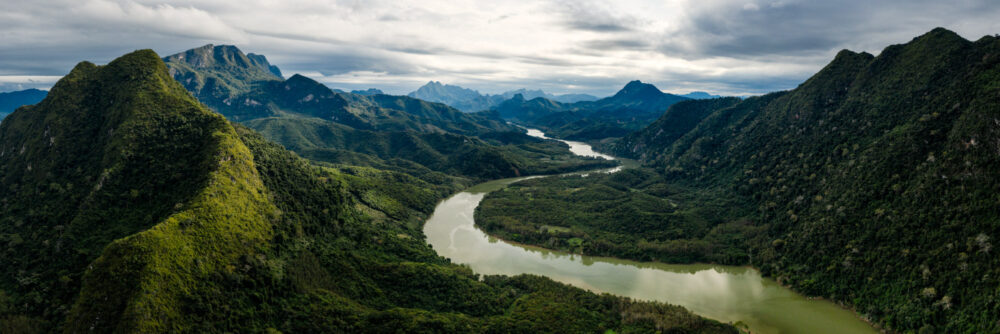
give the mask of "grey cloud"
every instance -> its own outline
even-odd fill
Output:
[[[608,33],[620,33],[634,31],[636,25],[640,20],[634,16],[618,14],[611,11],[603,7],[603,2],[585,1],[558,1],[552,4],[552,9],[561,15],[565,27],[571,30],[579,30]]]
[[[642,50],[649,49],[652,45],[651,41],[635,38],[618,38],[616,39],[601,39],[593,40],[583,43],[583,48],[602,50]]]
[[[989,6],[990,0],[975,0],[963,1],[959,4],[934,0],[900,1],[847,0],[843,1],[768,1],[748,2],[754,6],[731,3],[720,4],[711,2],[706,5],[692,4],[685,15],[688,19],[679,30],[663,33],[658,49],[665,54],[690,59],[710,57],[757,58],[773,55],[799,55],[806,56],[818,54],[832,55],[835,51],[844,48],[881,48],[890,43],[905,42],[904,36],[917,36],[936,26],[952,26],[971,17],[989,15],[1000,18],[1000,6]],[[875,52],[880,50],[857,50]]]
[[[645,10],[665,3],[657,0],[641,3],[553,0],[540,5],[536,2],[494,4],[459,8],[447,1],[342,1],[304,0],[294,6],[253,0],[237,4],[221,0],[178,0],[153,2],[149,0],[41,0],[0,2],[0,76],[57,76],[66,74],[78,61],[88,60],[99,64],[136,49],[153,48],[163,56],[209,43],[234,44],[245,51],[262,54],[287,73],[313,73],[345,77],[360,73],[351,83],[334,87],[357,89],[373,87],[404,94],[429,80],[448,80],[486,92],[496,93],[515,88],[538,88],[555,93],[577,92],[608,96],[633,78],[654,83],[662,89],[681,93],[695,89],[718,93],[756,93],[793,88],[830,61],[839,48],[876,53],[889,44],[904,43],[938,25],[955,30],[969,39],[1000,32],[1000,8],[993,0],[915,1],[697,0],[681,0],[675,11],[660,12]],[[373,73],[371,83],[361,83],[364,73]],[[9,82],[0,84],[0,91],[15,87]]]

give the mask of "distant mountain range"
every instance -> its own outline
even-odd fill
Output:
[[[370,88],[366,90],[352,90],[350,93],[354,94],[371,96],[372,95],[385,95],[385,93],[379,89],[374,88]]]
[[[466,112],[474,112],[492,109],[504,101],[510,99],[519,94],[526,99],[532,99],[540,97],[563,103],[572,103],[582,101],[593,101],[599,98],[586,94],[575,94],[553,95],[540,90],[519,89],[495,95],[482,94],[475,90],[454,85],[444,84],[436,81],[432,81],[408,94],[408,96],[434,102],[444,103]]]
[[[713,95],[706,92],[699,91],[695,91],[687,94],[681,95],[680,96],[686,97],[692,99],[711,99],[723,97],[719,95]]]
[[[46,91],[35,89],[29,89],[27,90],[17,91],[0,93],[0,119],[4,118],[19,107],[26,105],[32,105],[37,103],[44,99],[47,94]]]
[[[674,103],[691,99],[686,97],[665,93],[654,86],[636,80],[629,83],[613,96],[593,101],[584,101],[573,103],[563,103],[540,97],[529,100],[522,95],[517,95],[495,107],[501,118],[523,124],[540,128],[555,137],[577,140],[597,140],[612,137],[620,137],[646,126],[655,120]]]

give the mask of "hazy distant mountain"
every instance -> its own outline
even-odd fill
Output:
[[[379,89],[374,88],[370,88],[366,90],[352,90],[351,93],[354,94],[370,96],[373,95],[384,95],[385,93]]]
[[[557,95],[549,94],[541,90],[529,90],[524,88],[505,92],[501,95],[506,100],[513,98],[516,94],[521,94],[525,100],[529,100],[541,97],[558,102],[565,103],[573,103],[583,101],[593,101],[600,98],[587,94],[569,94]]]
[[[706,92],[699,91],[695,91],[690,93],[682,95],[680,96],[686,97],[692,99],[711,99],[723,97],[719,95],[713,95]]]
[[[539,97],[563,103],[571,103],[597,100],[597,97],[586,94],[573,94],[555,95],[546,93],[541,90],[529,90],[524,88],[505,92],[498,95],[482,94],[475,90],[469,89],[454,85],[444,84],[432,80],[407,96],[434,102],[444,103],[466,112],[472,112],[492,109],[517,95],[521,95],[526,101]]]
[[[47,94],[46,91],[35,89],[30,89],[26,90],[0,93],[0,119],[2,119],[19,107],[26,105],[33,105],[44,99]]]
[[[556,137],[580,140],[590,140],[624,136],[630,132],[643,128],[654,121],[671,105],[679,101],[690,100],[686,97],[664,93],[654,86],[638,81],[631,81],[613,96],[593,101],[584,101],[573,103],[562,103],[541,97],[533,99],[528,99],[519,94],[495,107],[502,118],[539,128]]]

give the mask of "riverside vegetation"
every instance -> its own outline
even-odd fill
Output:
[[[607,153],[641,160],[644,168],[626,173],[532,180],[486,196],[476,217],[487,231],[519,241],[591,254],[612,255],[644,260],[748,264],[807,295],[824,297],[850,306],[866,318],[890,330],[902,332],[988,333],[1000,331],[1000,260],[993,245],[1000,237],[1000,66],[1000,38],[991,35],[972,42],[939,27],[905,44],[888,46],[879,56],[842,50],[831,63],[795,89],[741,100],[731,98],[678,102],[650,126],[602,147]]]
[[[423,218],[454,185],[400,171],[330,163],[310,163],[246,126],[231,123],[202,105],[168,71],[167,65],[152,51],[142,50],[123,56],[102,67],[83,61],[55,85],[43,102],[17,110],[0,124],[0,287],[0,331],[6,333],[63,332],[358,332],[649,332],[736,333],[736,328],[693,315],[680,307],[594,294],[533,275],[481,277],[440,257],[427,245],[419,227]]]

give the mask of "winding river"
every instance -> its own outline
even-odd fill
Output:
[[[746,324],[753,333],[877,333],[874,329],[851,312],[827,301],[806,298],[762,276],[755,269],[744,267],[697,264],[693,265],[678,265],[576,255],[526,245],[512,244],[489,236],[476,227],[473,219],[474,211],[486,193],[530,177],[520,177],[483,183],[456,194],[440,203],[425,225],[424,231],[428,241],[438,254],[451,259],[455,263],[468,264],[476,273],[512,275],[527,273],[546,276],[555,280],[597,292],[603,292],[644,300],[654,300],[682,306],[700,315],[725,322]],[[565,141],[575,154],[613,159],[615,158],[595,152],[588,144]],[[529,135],[547,139],[542,132],[529,128]],[[602,171],[613,172],[620,168]]]

